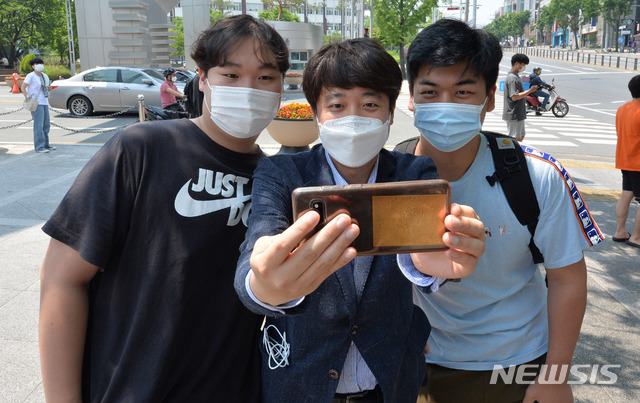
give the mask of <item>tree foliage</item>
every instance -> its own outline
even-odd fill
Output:
[[[405,57],[405,45],[411,42],[421,28],[427,25],[427,19],[430,18],[432,8],[437,5],[436,0],[374,0],[374,23],[379,30],[374,30],[374,38],[376,33],[380,33],[381,42],[385,44],[397,47],[399,51],[400,61],[403,78],[406,78]]]
[[[288,10],[289,7],[299,8],[305,5],[306,1],[304,0],[262,0],[262,3],[270,7],[270,9],[263,11],[259,13],[259,18],[266,20],[287,21],[293,21],[300,22],[299,17]],[[295,19],[285,19],[288,18],[292,18],[291,16],[295,17]],[[263,18],[263,16],[267,16],[270,18]]]
[[[299,17],[295,14],[291,13],[289,10],[285,9],[280,10],[273,8],[275,9],[261,11],[258,15],[258,18],[263,20],[284,21],[297,22],[301,22]]]
[[[184,26],[182,17],[174,17],[171,22],[176,28],[169,29],[169,33],[175,33],[175,36],[173,38],[176,51],[169,54],[172,56],[178,56],[185,57],[184,36]]]
[[[518,13],[508,13],[501,16],[500,17],[484,27],[485,30],[493,34],[501,40],[501,41],[506,40],[510,37],[518,38],[524,35],[525,26],[529,24],[530,16],[531,15],[529,9]]]
[[[624,25],[626,18],[631,12],[632,1],[626,0],[600,0],[601,7],[600,11],[607,24],[615,30],[617,30],[619,26]],[[616,52],[618,49],[618,42],[615,40]]]
[[[55,3],[59,2],[64,0],[0,0],[0,57],[6,57],[10,63],[17,62],[18,59],[29,46],[36,46],[40,44],[42,38],[38,36],[38,29],[46,18],[48,13],[55,13]]]

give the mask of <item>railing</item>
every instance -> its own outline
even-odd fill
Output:
[[[138,109],[138,120],[115,128],[90,130],[88,129],[76,129],[68,128],[51,121],[51,125],[64,130],[79,133],[102,133],[119,130],[138,122],[145,121],[144,102],[144,95],[140,94],[138,97],[138,101],[137,105],[122,110],[117,112],[106,115],[94,116],[79,116],[68,113],[65,111],[59,110],[49,107],[49,110],[58,114],[58,117],[69,117],[83,119],[103,119],[118,116]],[[7,126],[0,127],[0,130],[9,129],[17,127],[33,121],[33,119],[29,119],[24,121]],[[19,112],[25,108],[23,107],[8,112],[0,113],[0,116]]]
[[[619,68],[627,70],[638,71],[638,59],[640,55],[624,56],[617,54],[593,53],[592,51],[584,52],[581,50],[569,50],[549,49],[525,47],[513,47],[506,50],[510,52],[527,54],[527,55],[545,58],[569,61],[580,63]]]

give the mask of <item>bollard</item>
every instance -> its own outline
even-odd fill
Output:
[[[638,58],[634,59],[634,68],[633,68],[635,72],[637,69],[638,63],[638,59],[636,59]]]
[[[142,94],[138,94],[138,104],[139,120],[140,122],[144,122],[145,121],[144,102],[144,95]]]
[[[587,64],[590,64],[590,54],[587,54]]]
[[[18,94],[21,92],[17,85],[19,76],[18,73],[13,72],[13,80],[14,84],[12,89],[12,93],[14,94]]]

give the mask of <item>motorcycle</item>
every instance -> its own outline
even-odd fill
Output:
[[[546,107],[542,110],[542,103],[537,96],[530,94],[526,97],[526,107],[527,113],[534,112],[538,115],[551,110],[556,117],[562,117],[566,116],[569,110],[569,107],[565,99],[560,97],[554,89],[548,89],[550,96]]]
[[[145,118],[147,120],[166,120],[173,119],[188,118],[189,114],[185,111],[179,111],[171,109],[164,109],[160,107],[146,105],[144,106]],[[179,98],[177,101],[178,104],[184,108],[184,102],[186,101],[186,97],[184,98]]]

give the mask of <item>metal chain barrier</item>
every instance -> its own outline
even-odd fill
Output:
[[[0,130],[6,129],[10,129],[16,127],[17,127],[30,122],[34,120],[32,119],[30,119],[23,122],[18,123],[4,127],[0,127]]]
[[[57,124],[53,122],[50,122],[51,125],[59,128],[65,130],[77,133],[103,133],[122,129],[136,123],[138,123],[138,121],[134,121],[132,122],[118,127],[107,129],[98,129],[94,130],[80,129],[73,129],[62,126]]]
[[[70,113],[60,110],[55,109],[51,107],[48,109],[61,115],[58,117],[66,117],[86,119],[97,119],[114,117],[129,112],[139,109],[137,105],[130,107],[125,109],[111,114],[106,115],[94,116],[82,116],[74,115]]]
[[[6,115],[18,112],[24,109],[24,107],[22,107],[20,108],[12,111],[1,113],[0,112],[0,116],[5,115]]]

